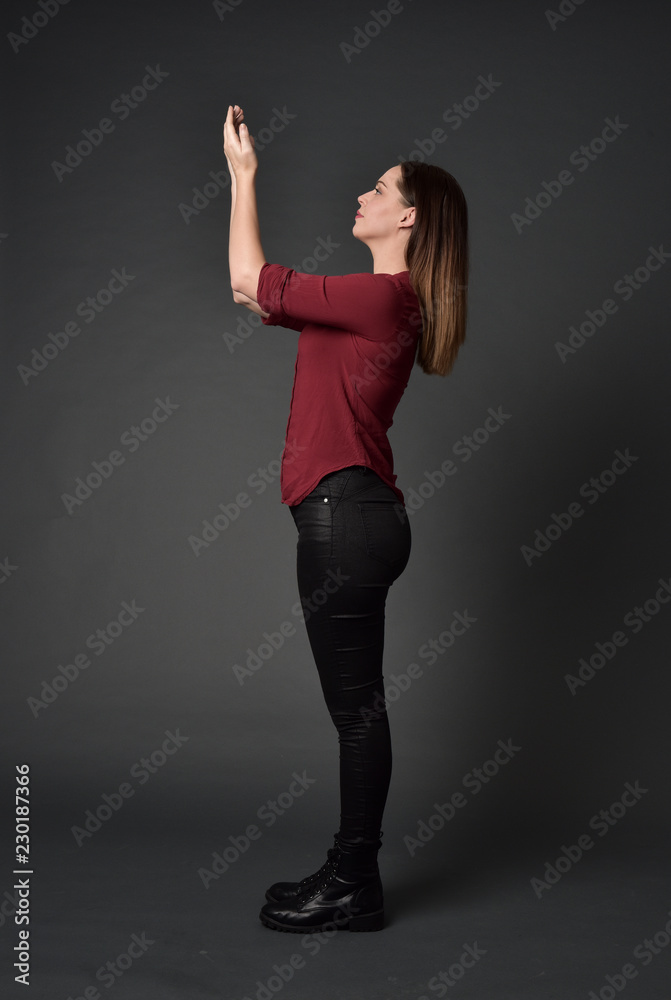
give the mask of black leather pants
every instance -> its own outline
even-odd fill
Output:
[[[340,840],[346,848],[380,846],[381,824],[391,776],[392,758],[390,732],[384,700],[383,663],[385,604],[389,588],[405,569],[411,551],[411,534],[408,514],[392,489],[366,466],[351,466],[326,475],[302,502],[289,508],[298,530],[297,551],[298,586],[308,635],[329,713],[338,733],[340,757]]]

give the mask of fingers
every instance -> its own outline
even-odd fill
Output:
[[[239,129],[244,124],[244,135],[248,131],[247,126],[242,120],[244,117],[244,111],[237,105],[233,106],[229,105],[226,118],[224,125],[224,134],[226,134],[226,126],[232,126],[234,133],[238,136],[240,136]]]
[[[240,106],[236,105],[229,105],[224,125],[224,150],[230,163],[227,151],[229,149],[237,155],[244,152],[255,151],[255,139],[250,135],[247,124],[243,120],[244,112]]]

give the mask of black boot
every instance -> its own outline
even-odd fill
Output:
[[[275,883],[266,891],[265,895],[267,900],[273,902],[280,902],[293,896],[299,892],[311,886],[321,878],[326,872],[330,861],[332,861],[339,852],[340,848],[337,833],[334,836],[334,847],[329,849],[327,853],[327,862],[315,873],[303,879],[299,882],[279,882]]]
[[[336,837],[337,848],[331,849],[326,864],[312,877],[313,881],[295,894],[279,901],[265,903],[259,915],[262,922],[271,929],[300,933],[314,933],[328,929],[346,929],[352,931],[374,931],[384,928],[383,893],[376,857],[381,841],[375,846],[352,850],[344,848]]]

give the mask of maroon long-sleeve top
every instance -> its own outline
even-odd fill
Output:
[[[404,504],[403,492],[395,485],[392,450],[386,433],[408,382],[415,358],[421,323],[419,304],[407,270],[395,274],[363,272],[339,276],[322,276],[298,272],[286,266],[265,262],[260,271],[257,292],[258,305],[271,315],[262,319],[265,325],[278,325],[300,331],[280,479],[282,502],[290,506],[300,503],[326,474],[351,465],[365,465],[374,470]]]

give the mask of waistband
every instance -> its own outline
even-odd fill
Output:
[[[370,467],[362,465],[352,465],[329,473],[320,480],[321,483],[326,479],[331,479],[350,472],[356,472],[364,475],[368,474],[377,475]]]
[[[327,497],[333,501],[337,501],[345,496],[378,486],[385,491],[389,491],[390,487],[382,481],[378,474],[368,466],[352,465],[334,471],[325,475],[311,492],[308,497],[315,498]]]

